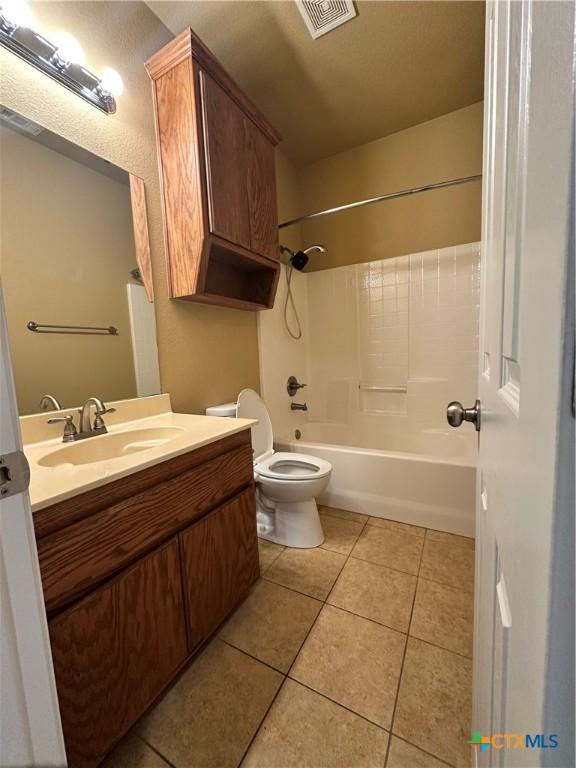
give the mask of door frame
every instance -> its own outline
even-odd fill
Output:
[[[0,499],[0,767],[49,766],[61,767],[67,764],[58,703],[29,493],[27,489]],[[11,363],[2,289],[0,281],[0,456],[22,451],[22,440]]]

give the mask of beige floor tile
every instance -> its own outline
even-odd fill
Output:
[[[329,515],[321,514],[320,517],[325,536],[325,540],[321,548],[345,555],[349,555],[364,527],[362,523],[356,522],[335,517]]]
[[[151,712],[146,715],[137,727],[139,734],[177,768],[236,768],[281,684],[283,678],[279,673],[220,641],[212,642]]]
[[[101,765],[100,768],[169,768],[169,764],[163,760],[160,756],[141,739],[132,732],[126,736]]]
[[[426,530],[425,528],[408,524],[382,518],[370,517],[368,520],[368,525],[372,525],[380,528],[397,531],[411,534],[420,538],[424,538]]]
[[[463,546],[471,549],[475,549],[475,539],[471,537],[466,537],[445,532],[433,530],[434,529],[427,529],[426,536],[428,540]]]
[[[345,556],[319,548],[311,549],[293,549],[287,548],[275,561],[265,573],[265,578],[279,584],[319,599],[324,600],[330,591],[346,560]]]
[[[467,768],[470,764],[470,748],[467,742],[470,738],[471,720],[472,665],[470,660],[416,639],[409,637],[393,727],[394,733],[458,768]]]
[[[403,632],[407,632],[416,586],[416,577],[364,561],[350,558],[347,562],[333,590],[328,599],[328,603]]]
[[[352,551],[352,556],[358,558],[416,575],[418,572],[423,545],[423,539],[412,534],[392,528],[382,528],[371,525],[367,525]]]
[[[319,508],[319,512],[330,516],[365,524],[369,517],[369,515],[346,510],[320,505]]]
[[[325,604],[291,671],[290,676],[386,729],[390,729],[406,639],[405,635],[376,623]]]
[[[467,547],[441,541],[437,541],[426,538],[422,558],[420,573],[421,577],[473,592],[474,587],[474,550]]]
[[[249,596],[229,620],[220,633],[220,638],[240,649],[271,665],[282,672],[287,672],[317,616],[322,606],[319,601],[265,580],[259,580]]]
[[[284,550],[285,547],[263,539],[259,539],[258,542],[261,574],[263,574]]]
[[[412,745],[392,735],[386,768],[444,768],[447,764],[441,761]]]
[[[410,630],[410,635],[458,653],[471,657],[473,645],[473,614],[474,602],[472,593],[419,578]]]
[[[312,691],[291,680],[286,681],[242,764],[242,768],[381,768],[384,762],[388,738],[387,732]]]

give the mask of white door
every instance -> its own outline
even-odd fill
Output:
[[[490,1],[487,8],[482,275],[483,279],[479,395],[481,403],[480,459],[478,477],[475,660],[473,728],[477,737],[494,737],[491,743],[473,748],[473,759],[481,766],[555,766],[562,768],[574,765],[574,419],[573,410],[574,340],[573,212],[574,160],[572,152],[574,67],[574,2]]]
[[[66,766],[66,761],[50,649],[30,503],[26,482],[22,482],[24,492],[19,492],[18,483],[26,474],[27,465],[22,460],[22,447],[15,394],[13,385],[3,299],[0,284],[0,457],[4,461],[0,466],[0,768],[14,768],[36,766]]]

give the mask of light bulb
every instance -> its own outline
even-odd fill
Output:
[[[51,41],[57,49],[58,57],[63,61],[83,66],[85,62],[85,55],[82,47],[74,36],[64,31],[60,31],[51,37]]]
[[[101,87],[116,97],[121,95],[124,90],[123,80],[116,70],[107,67],[102,71],[101,78]]]
[[[25,27],[29,28],[33,26],[34,22],[34,15],[31,9],[24,0],[2,0],[0,11],[2,15],[12,27]]]

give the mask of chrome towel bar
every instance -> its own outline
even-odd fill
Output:
[[[50,333],[98,335],[118,335],[118,329],[113,326],[104,327],[94,326],[53,325],[47,324],[40,324],[30,320],[27,324],[28,330],[37,333]]]

